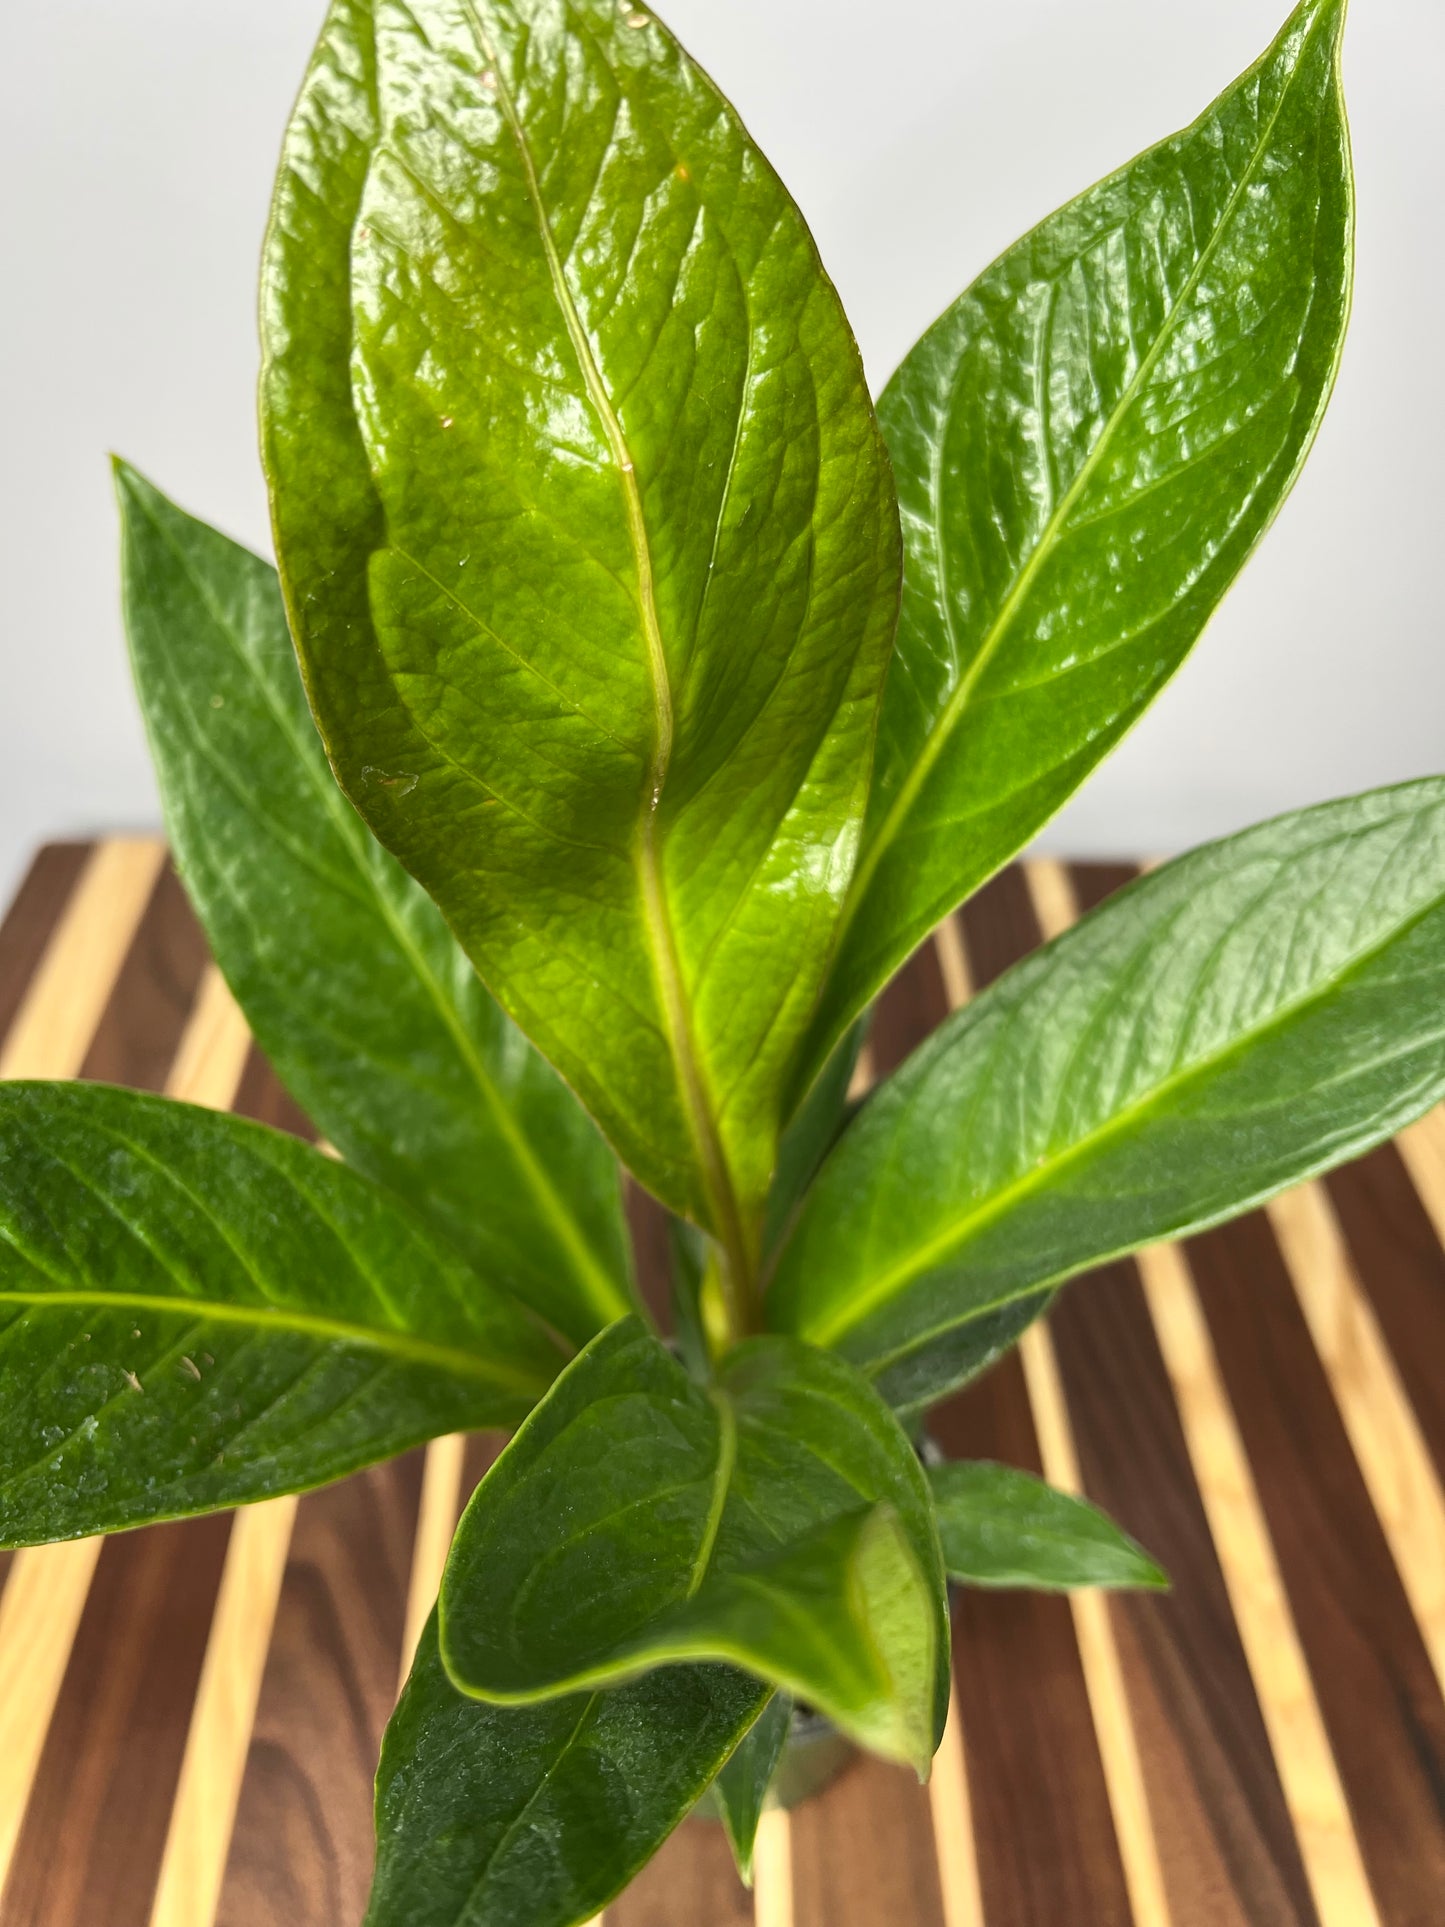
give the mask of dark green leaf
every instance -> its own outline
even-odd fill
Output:
[[[0,1084],[0,1545],[68,1538],[253,1500],[318,1484],[445,1431],[516,1423],[545,1389],[563,1357],[526,1311],[479,1279],[407,1209],[351,1171],[291,1137],[220,1113],[94,1084]]]
[[[946,1569],[951,1579],[970,1586],[1058,1590],[1086,1587],[1161,1589],[1169,1582],[1157,1564],[1099,1509],[1016,1468],[986,1462],[949,1463],[929,1469]]]
[[[965,1378],[1039,1309],[1059,1279],[1115,1255],[1231,1217],[1307,1176],[1364,1152],[1445,1095],[1445,780],[1432,779],[1302,811],[1199,850],[1134,884],[960,1010],[867,1102],[811,1189],[767,1302],[770,1323],[844,1352],[900,1410],[917,1406]]]
[[[1008,250],[924,336],[887,387],[879,412],[898,478],[907,554],[903,616],[884,709],[862,856],[845,912],[846,933],[814,1034],[811,1065],[927,931],[1032,837],[1142,712],[1183,659],[1294,481],[1322,416],[1342,344],[1351,288],[1352,188],[1337,56],[1346,0],[1303,0],[1272,49],[1197,122],[1058,212]]]
[[[581,1107],[485,992],[434,905],[371,835],[335,785],[306,706],[274,569],[176,508],[130,468],[116,465],[124,532],[126,614],[135,671],[177,861],[218,960],[264,1051],[322,1133],[352,1165],[407,1197],[489,1279],[514,1292],[579,1344],[632,1306],[618,1167]]]
[[[862,824],[876,715],[897,607],[899,543],[891,479],[853,340],[799,215],[728,105],[655,20],[603,0],[376,0],[374,37],[357,7],[337,7],[290,136],[267,258],[263,403],[281,563],[312,700],[341,783],[378,834],[435,897],[489,985],[587,1103],[631,1168],[671,1207],[714,1231],[742,1270],[756,1247],[791,1065],[820,984]]]
[[[743,1882],[751,1887],[754,1845],[764,1803],[787,1738],[794,1704],[787,1694],[775,1693],[719,1774],[712,1791]]]
[[[807,1188],[848,1119],[850,1085],[870,1023],[866,1013],[850,1029],[836,1048],[791,1120],[780,1143],[777,1166],[768,1196],[763,1249],[771,1252],[783,1237]]]
[[[483,1705],[456,1692],[441,1665],[433,1615],[384,1743],[377,1783],[377,1870],[365,1927],[573,1927],[589,1919],[626,1885],[689,1810],[755,1716],[767,1689],[732,1668],[702,1665],[664,1668],[610,1691],[578,1695],[520,1708]]]
[[[946,1712],[946,1612],[937,1538],[926,1482],[907,1439],[886,1407],[842,1361],[791,1341],[761,1338],[730,1352],[710,1389],[702,1390],[637,1319],[604,1332],[569,1368],[506,1449],[472,1500],[453,1546],[441,1593],[441,1645],[448,1672],[462,1689],[500,1703],[523,1703],[629,1677],[651,1666],[683,1660],[728,1660],[807,1700],[863,1745],[925,1771]]]

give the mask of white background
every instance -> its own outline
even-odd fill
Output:
[[[117,619],[114,521],[104,452],[119,449],[187,507],[260,547],[268,538],[253,432],[255,269],[278,139],[322,11],[322,0],[10,0],[0,75],[0,178],[6,183],[0,322],[0,898],[38,838],[155,823],[156,808]],[[1336,398],[1311,464],[1271,537],[1156,710],[1048,833],[1053,847],[1094,853],[1168,850],[1281,808],[1445,766],[1445,660],[1439,586],[1445,495],[1445,7],[1440,0],[1358,0],[1348,31],[1347,64],[1360,192],[1356,315]],[[735,100],[810,218],[879,386],[916,334],[1017,233],[1138,149],[1189,120],[1273,37],[1288,0],[670,0],[665,16]]]

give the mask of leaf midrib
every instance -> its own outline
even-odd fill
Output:
[[[889,848],[967,710],[981,678],[1006,637],[1065,527],[1067,520],[1097,472],[1119,428],[1133,408],[1214,255],[1262,161],[1293,88],[1306,47],[1325,16],[1321,13],[1307,31],[1296,66],[1285,85],[1246,167],[1188,277],[1098,438],[1054,511],[984,637],[971,665],[954,690],[858,867],[835,937],[835,953],[841,951],[843,940]]]
[[[654,577],[645,513],[631,452],[569,286],[543,198],[530,144],[502,61],[475,0],[463,0],[475,32],[495,77],[497,100],[515,142],[553,288],[590,399],[603,428],[621,482],[637,581],[637,605],[644,637],[656,711],[656,742],[649,776],[650,794],[639,821],[635,852],[647,945],[652,959],[679,1088],[719,1236],[735,1274],[745,1278],[751,1269],[740,1211],[711,1096],[696,1047],[693,1018],[670,913],[658,839],[658,809],[671,758],[674,730],[672,692],[656,601]]]
[[[1345,983],[1402,940],[1445,901],[1444,893],[1435,895],[1411,917],[1391,927],[1379,941],[1360,951],[1322,984],[1280,1006],[1266,1020],[1239,1033],[1224,1048],[1171,1074],[1055,1157],[1042,1159],[983,1203],[922,1244],[865,1291],[851,1296],[830,1322],[826,1320],[805,1334],[814,1343],[830,1348],[847,1332],[912,1282],[1036,1190],[1050,1186],[1066,1169],[1141,1122],[1149,1112],[1198,1080],[1218,1075],[1232,1059],[1256,1049],[1263,1039],[1335,996]],[[936,1337],[986,1317],[1008,1304],[1046,1290],[1058,1278],[1051,1276],[1028,1284],[987,1305],[971,1308],[926,1336]],[[910,1340],[907,1345],[869,1366],[870,1374],[917,1349],[921,1340]]]
[[[114,1290],[70,1288],[26,1291],[0,1286],[0,1304],[26,1307],[140,1311],[161,1316],[172,1315],[263,1330],[272,1329],[392,1353],[399,1361],[431,1366],[455,1376],[512,1388],[529,1396],[547,1388],[543,1380],[467,1352],[400,1332],[353,1324],[348,1321],[274,1306],[241,1306],[206,1299]],[[2,1232],[0,1238],[32,1269],[43,1269]]]

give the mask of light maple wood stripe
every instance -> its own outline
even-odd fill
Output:
[[[788,1813],[780,1808],[768,1808],[761,1816],[755,1840],[753,1869],[754,1879],[753,1901],[755,1927],[793,1927],[794,1918],[791,1825]]]
[[[452,1435],[433,1440],[427,1449],[408,1589],[397,1692],[405,1685],[423,1631],[439,1591],[443,1570],[458,1520],[466,1443],[463,1435]]]
[[[1321,1927],[1381,1927],[1379,1916],[1247,1458],[1184,1254],[1175,1246],[1157,1246],[1138,1254],[1139,1272],[1184,1431],[1186,1443],[1269,1738]]]
[[[859,1052],[847,1092],[849,1102],[856,1101],[868,1093],[875,1080],[874,1062],[871,1046],[865,1042]]]
[[[972,979],[956,914],[944,920],[934,931],[934,945],[950,1009],[957,1009],[967,1002],[972,994]]]
[[[1441,1243],[1445,1245],[1445,1106],[1439,1106],[1398,1135],[1395,1142],[1414,1186]]]
[[[1078,921],[1080,912],[1077,897],[1065,866],[1056,859],[1037,856],[1022,865],[1034,912],[1046,943],[1053,940]]]
[[[150,1927],[213,1927],[270,1639],[283,1580],[298,1500],[287,1496],[242,1509],[235,1517],[170,1821]]]
[[[1135,1927],[1169,1927],[1171,1917],[1152,1816],[1148,1804],[1136,1730],[1128,1701],[1108,1599],[1098,1591],[1084,1590],[1069,1594],[1081,1661]],[[1046,1323],[1030,1326],[1020,1342],[1021,1358],[1045,1475],[1054,1487],[1076,1494],[1083,1493],[1078,1457],[1055,1351]]]
[[[222,975],[214,964],[207,964],[165,1088],[167,1096],[225,1111],[234,1104],[245,1070],[251,1043],[249,1029]]]
[[[1271,1202],[1267,1211],[1290,1275],[1443,1694],[1445,1690],[1445,1496],[1404,1385],[1352,1261],[1325,1187],[1311,1182]]]
[[[87,859],[0,1050],[0,1078],[66,1078],[78,1074],[160,874],[166,849],[158,839],[123,839],[99,844]],[[23,1549],[15,1556],[0,1602],[0,1896],[4,1890],[16,1843],[103,1541],[94,1538],[59,1546]]]
[[[28,1549],[17,1554],[0,1598],[0,1898],[4,1891],[28,1800],[103,1541],[93,1537],[61,1546]]]
[[[98,844],[83,868],[0,1051],[0,1079],[74,1077],[80,1071],[106,1005],[158,879],[165,858],[165,845],[157,839],[117,839]]]
[[[984,1927],[984,1914],[978,1868],[961,1717],[955,1693],[951,1698],[943,1741],[935,1756],[928,1788],[945,1927]]]

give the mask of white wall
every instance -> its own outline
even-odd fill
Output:
[[[276,144],[321,11],[321,0],[51,0],[8,8],[0,76],[0,179],[5,180],[3,297],[0,305],[0,896],[39,837],[155,822],[155,805],[118,628],[107,448],[120,449],[188,507],[260,546],[266,540],[263,498],[253,446],[254,274]],[[1082,852],[1168,849],[1298,802],[1445,767],[1445,629],[1437,559],[1445,550],[1445,356],[1439,347],[1445,292],[1445,8],[1438,0],[1360,0],[1350,23],[1347,58],[1360,192],[1360,243],[1355,322],[1334,406],[1310,466],[1280,522],[1192,660],[1146,722],[1049,833],[1053,846]],[[809,215],[879,384],[924,324],[1017,232],[1145,144],[1188,120],[1267,43],[1287,8],[1279,0],[780,0],[669,0],[666,17],[735,99]]]

